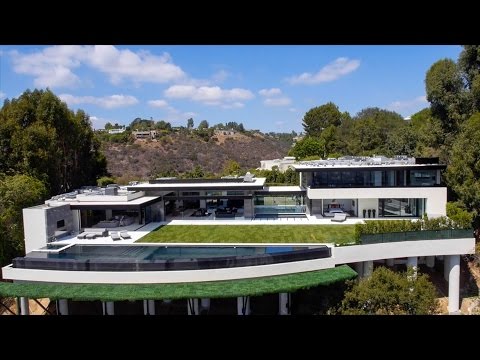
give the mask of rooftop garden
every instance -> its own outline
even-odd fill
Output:
[[[136,242],[161,243],[173,242],[182,243],[188,242],[197,243],[334,243],[340,245],[354,242],[354,225],[244,225],[166,225],[156,229],[140,239]]]

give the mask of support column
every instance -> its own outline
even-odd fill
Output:
[[[155,300],[148,300],[148,312],[150,315],[154,315],[156,314],[155,307]]]
[[[244,296],[246,297],[238,297],[237,300],[237,314],[240,315],[250,315],[250,297],[248,296]]]
[[[25,297],[20,297],[20,314],[23,315],[28,315],[30,314],[29,309],[29,298]]]
[[[429,268],[434,268],[435,264],[435,256],[427,256],[426,259],[426,266]]]
[[[66,299],[62,299],[58,300],[59,311],[58,312],[59,315],[69,315],[68,300]]]
[[[104,315],[114,315],[114,302],[102,302],[103,314]]]
[[[444,264],[444,277],[445,281],[449,282],[449,268],[450,270],[449,264],[450,256],[446,255],[443,256]]]
[[[279,315],[290,315],[291,313],[291,294],[289,293],[279,293]]]
[[[358,262],[353,264],[355,272],[356,271],[358,275],[359,280],[360,279],[363,278],[363,262]]]
[[[188,316],[189,315],[199,315],[199,311],[198,300],[197,298],[189,298],[191,299],[187,299]]]
[[[210,309],[210,298],[202,298],[200,304],[201,310],[206,310],[208,312]]]
[[[391,259],[386,259],[386,265],[389,267],[393,267],[395,263],[395,259],[393,258],[389,258]]]
[[[459,312],[459,300],[460,278],[460,255],[450,255],[448,263],[449,269],[449,288],[448,297],[449,295],[448,304],[448,309],[449,313]]]
[[[370,277],[373,271],[373,261],[365,261],[363,264],[363,277]]]
[[[148,302],[148,300],[143,300],[143,305],[144,315],[149,315]]]
[[[414,271],[414,277],[415,279],[417,275],[418,261],[418,257],[408,257],[407,260],[407,268],[410,267],[412,267]]]

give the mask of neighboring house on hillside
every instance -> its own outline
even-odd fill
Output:
[[[264,160],[260,161],[261,165],[259,169],[262,170],[272,170],[273,166],[277,166],[280,172],[284,172],[289,168],[293,168],[293,166],[292,166],[295,162],[295,157],[291,157],[287,156],[282,159]]]
[[[236,131],[232,129],[226,130],[215,129],[214,131],[214,135],[219,135],[232,136],[236,134]]]
[[[125,127],[121,128],[109,129],[108,132],[110,134],[118,134],[122,133],[126,131]]]
[[[140,131],[136,130],[132,132],[132,133],[136,140],[137,139],[155,139],[157,136],[158,135],[156,130]]]

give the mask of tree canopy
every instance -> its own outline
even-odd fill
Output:
[[[98,177],[106,174],[106,159],[100,151],[100,145],[94,135],[88,115],[81,110],[74,112],[68,109],[67,105],[48,89],[44,90],[25,91],[20,97],[5,101],[3,106],[0,110],[0,146],[2,150],[0,154],[0,173],[11,175],[18,174],[26,174],[41,180],[46,186],[49,195],[61,193],[85,185],[94,185]]]
[[[402,314],[415,315],[420,315],[435,314],[437,309],[436,292],[435,288],[428,278],[427,274],[419,274],[416,276],[412,276],[412,268],[406,273],[395,272],[383,267],[376,268],[370,277],[362,279],[358,283],[350,282],[350,289],[346,292],[338,311],[341,314],[356,315],[398,315]]]
[[[339,111],[338,106],[331,102],[330,102],[321,106],[310,109],[305,115],[303,119],[303,127],[307,135],[314,136],[320,136],[320,135],[324,129],[331,125],[336,126],[340,125],[344,116],[346,116]]]

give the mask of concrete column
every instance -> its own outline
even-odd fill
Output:
[[[459,299],[460,277],[460,255],[450,255],[448,263],[449,269],[449,290],[448,294],[449,298],[448,303],[448,309],[449,313],[459,312]]]
[[[444,260],[444,277],[445,281],[449,282],[449,268],[450,270],[449,264],[450,256],[446,255],[443,256]]]
[[[291,294],[289,293],[279,293],[279,315],[290,315],[291,313]]]
[[[393,258],[389,258],[391,259],[386,259],[386,265],[389,267],[393,267],[395,263],[395,259]]]
[[[426,259],[426,266],[429,268],[434,268],[435,264],[435,256],[427,256]]]
[[[354,270],[358,273],[358,277],[359,279],[363,278],[363,262],[358,262],[353,264],[354,268]]]
[[[209,311],[210,309],[210,298],[202,298],[201,301],[200,306],[202,310],[204,310]]]
[[[59,315],[69,315],[68,300],[66,299],[62,299],[58,300],[59,311],[58,312]]]
[[[148,300],[143,300],[143,305],[144,315],[149,315],[148,306]]]
[[[155,310],[155,300],[148,300],[148,313],[151,315],[155,315],[156,311]]]
[[[363,277],[367,277],[371,276],[371,275],[373,271],[373,261],[365,261],[363,265]]]
[[[106,209],[105,211],[106,217],[107,220],[111,219],[113,217],[112,213],[114,212],[110,209]]]
[[[408,257],[407,260],[407,268],[410,267],[412,267],[414,270],[414,275],[415,279],[417,275],[418,261],[418,257]]]
[[[187,299],[187,303],[188,315],[199,315],[199,311],[198,300],[197,298],[192,299],[191,297],[191,299]]]
[[[248,296],[244,297],[238,297],[237,300],[237,314],[240,315],[250,315],[250,297]]]
[[[28,315],[30,314],[29,309],[29,298],[25,297],[20,297],[20,314],[23,315]]]
[[[102,302],[103,314],[104,315],[114,315],[114,302]]]

